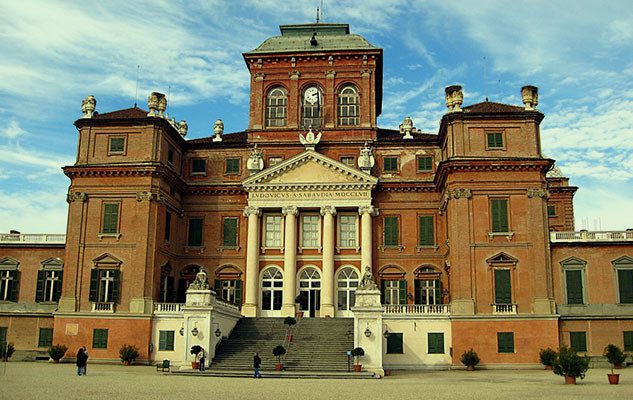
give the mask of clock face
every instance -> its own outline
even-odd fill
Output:
[[[306,102],[310,104],[316,104],[319,98],[319,91],[317,87],[310,87],[305,90],[304,94],[304,98]]]

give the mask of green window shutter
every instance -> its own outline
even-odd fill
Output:
[[[232,247],[237,246],[237,226],[238,222],[237,218],[224,218],[223,223],[224,221],[223,238],[223,246],[230,246]]]
[[[175,301],[175,297],[174,282],[175,281],[174,277],[169,276],[168,278],[167,276],[167,291],[166,298],[168,302],[172,302]]]
[[[12,280],[11,281],[9,295],[9,301],[16,302],[18,301],[18,297],[20,276],[20,271],[14,270],[16,271],[11,271]]]
[[[381,304],[385,304],[385,292],[386,282],[385,280],[381,280]]]
[[[587,350],[586,339],[586,332],[582,331],[584,332],[570,332],[570,345],[573,350],[577,352],[586,352]]]
[[[35,301],[38,302],[43,302],[44,300],[44,295],[46,276],[46,271],[44,270],[39,270],[37,276],[36,293],[36,297]]]
[[[166,212],[165,225],[164,240],[168,241],[170,240],[171,232],[171,212],[168,211]]]
[[[202,246],[202,227],[203,219],[199,218],[193,218],[189,220],[189,225],[188,246],[197,247]]]
[[[215,279],[214,282],[214,289],[217,295],[220,296],[221,296],[221,293],[222,281],[218,279]]]
[[[547,213],[549,217],[556,216],[556,209],[555,205],[547,205]]]
[[[487,134],[487,140],[488,148],[503,148],[503,136],[502,132],[492,132]]]
[[[170,351],[173,351],[174,349],[174,331],[167,331],[166,334],[166,349]]]
[[[385,157],[384,160],[384,171],[387,172],[397,172],[398,170],[398,161],[397,157]]]
[[[444,333],[428,333],[428,354],[444,354]]]
[[[566,282],[567,298],[567,304],[584,304],[583,298],[582,277],[582,270],[566,270],[565,273]]]
[[[120,153],[124,152],[125,138],[119,137],[112,137],[114,138],[110,138],[110,153]]]
[[[442,284],[441,280],[437,279],[439,280],[435,280],[435,304],[443,304],[442,291]]]
[[[52,328],[40,328],[39,331],[38,347],[44,347],[48,348],[48,347],[52,346],[53,330]]]
[[[419,240],[418,244],[421,246],[431,246],[435,244],[434,233],[434,220],[433,216],[418,216],[419,223],[419,227],[418,232],[419,236]]]
[[[514,353],[514,332],[497,332],[498,352],[500,353]]]
[[[235,294],[235,304],[238,304],[236,305],[241,306],[242,302],[242,281],[238,279],[235,283],[236,283]]]
[[[633,351],[633,331],[624,331],[623,334],[624,347],[624,351]]]
[[[94,329],[93,332],[93,348],[98,348],[105,349],[107,348],[108,340],[108,329]]]
[[[421,286],[423,281],[419,279],[415,279],[414,282],[414,304],[422,304],[422,300],[421,296],[422,296]]]
[[[384,217],[384,232],[383,230],[384,237],[384,246],[396,246],[399,244],[398,237],[398,217]]]
[[[192,173],[205,173],[206,171],[206,161],[203,159],[193,159],[192,162]]]
[[[113,270],[113,276],[112,289],[110,301],[117,303],[119,299],[120,285],[120,271],[118,270]]]
[[[234,158],[229,158],[227,159],[226,160],[226,174],[235,174],[239,173],[240,159]]]
[[[432,157],[418,157],[418,171],[432,171]]]
[[[494,269],[495,295],[495,304],[512,304],[511,289],[510,270],[506,269]]]
[[[167,346],[167,334],[166,336],[167,331],[159,331],[159,346],[158,350],[161,351],[162,351],[166,350]]]
[[[57,274],[58,276],[58,280],[56,283],[55,291],[53,301],[58,302],[61,297],[63,285],[63,271],[59,271]]]
[[[403,354],[403,333],[390,333],[387,339],[387,353],[392,354]]]
[[[399,304],[403,305],[407,304],[407,298],[406,300],[407,292],[407,281],[405,280],[400,280],[399,283]]]
[[[105,203],[104,206],[103,220],[102,233],[118,233],[118,223],[119,203]]]
[[[491,208],[492,232],[509,232],[508,219],[508,199],[492,199],[490,202]]]
[[[620,303],[624,303],[628,304],[633,303],[633,269],[618,269],[618,279],[619,287]]]
[[[89,297],[89,301],[93,302],[97,302],[98,300],[99,275],[99,270],[97,269],[92,269],[91,272],[90,284]]]

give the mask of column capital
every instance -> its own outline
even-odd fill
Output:
[[[282,208],[282,214],[285,215],[298,215],[299,211],[298,212],[298,207],[294,206],[286,206]]]
[[[371,216],[378,216],[379,214],[379,209],[371,205],[367,206],[361,206],[358,211],[360,216],[366,213],[370,215]]]
[[[337,212],[335,207],[333,206],[329,206],[322,206],[320,210],[320,214],[323,216],[325,216],[327,214],[331,214],[332,216],[336,215]]]
[[[69,192],[67,195],[67,202],[70,203],[76,201],[86,202],[88,197],[87,193],[83,192]]]
[[[251,215],[261,216],[261,209],[257,207],[253,206],[249,206],[245,207],[243,214],[245,217],[249,217]]]

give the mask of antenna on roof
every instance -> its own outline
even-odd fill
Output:
[[[317,6],[316,19],[316,20],[317,25],[320,21],[319,9]]]
[[[138,91],[139,73],[140,65],[137,65],[136,83],[135,95],[135,99],[134,108],[138,107],[137,106],[138,96]]]
[[[485,55],[483,58],[483,74],[484,92],[486,95],[488,91],[487,88],[487,83],[486,72],[487,60]],[[486,96],[485,99],[486,102],[488,102],[488,96]]]

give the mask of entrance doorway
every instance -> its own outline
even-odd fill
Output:
[[[301,300],[299,304],[299,311],[304,312],[304,317],[316,317],[320,308],[320,274],[317,268],[311,267],[306,267],[299,273],[299,293]]]

